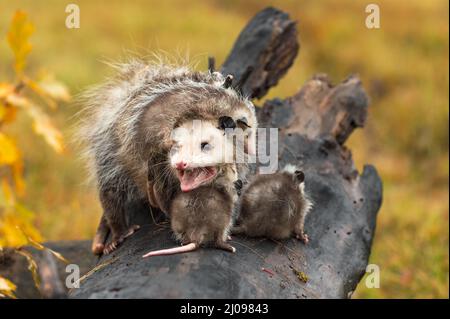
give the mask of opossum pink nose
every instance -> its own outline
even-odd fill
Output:
[[[186,169],[187,167],[187,163],[181,161],[181,162],[176,163],[176,168],[179,169]]]

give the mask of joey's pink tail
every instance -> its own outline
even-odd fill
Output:
[[[153,251],[150,252],[142,256],[145,258],[153,256],[157,256],[170,255],[182,253],[189,252],[196,250],[199,246],[195,243],[192,243],[179,247],[172,248]]]

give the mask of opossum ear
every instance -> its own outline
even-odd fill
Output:
[[[299,170],[296,170],[294,173],[296,180],[300,183],[304,182],[305,176],[303,172]]]
[[[244,130],[247,128],[250,128],[250,124],[249,126],[248,121],[246,117],[243,117],[239,119],[236,122],[238,127],[239,127]]]
[[[223,84],[223,87],[227,89],[228,88],[232,85],[233,79],[234,77],[233,76],[229,74],[230,75],[227,75]]]
[[[211,56],[209,57],[208,58],[208,69],[211,74],[215,72],[215,58]]]
[[[219,118],[219,127],[217,128],[224,130],[228,128],[232,128],[232,129],[236,128],[236,124],[234,120],[231,117],[227,116],[223,116]]]

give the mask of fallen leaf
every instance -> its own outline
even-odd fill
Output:
[[[303,272],[296,269],[292,267],[291,268],[296,276],[299,280],[305,283],[307,283],[308,279],[308,276]]]

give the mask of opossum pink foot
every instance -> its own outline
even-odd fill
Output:
[[[304,244],[308,244],[309,242],[309,236],[307,234],[303,233],[301,234],[297,234],[296,237],[297,239],[301,240]]]
[[[99,255],[103,253],[105,246],[104,248],[104,244],[100,243],[96,243],[92,245],[92,251],[95,255]]]
[[[232,240],[232,238],[229,234],[227,237],[227,240]]]
[[[103,250],[103,254],[107,255],[116,250],[119,245],[122,244],[125,239],[129,237],[137,231],[140,227],[139,225],[134,225],[130,227],[129,227],[126,233],[120,236],[116,239],[113,239],[110,243],[105,246]]]
[[[232,246],[227,243],[221,242],[217,242],[215,246],[220,249],[231,252],[231,253],[235,253],[236,251],[235,247]]]

